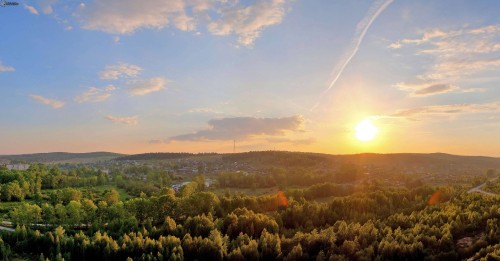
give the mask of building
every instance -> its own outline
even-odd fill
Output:
[[[26,170],[31,166],[28,164],[7,164],[6,167],[10,170]]]

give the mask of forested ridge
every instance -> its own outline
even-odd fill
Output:
[[[217,177],[217,187],[223,189],[246,187],[252,188],[277,186],[282,190],[275,194],[256,196],[227,192],[218,194],[205,186],[206,176],[197,175],[177,192],[170,188],[174,176],[164,171],[143,166],[128,167],[124,170],[112,169],[107,174],[103,170],[82,167],[66,170],[33,163],[27,171],[0,169],[0,176],[3,220],[13,222],[14,232],[1,231],[0,252],[3,259],[19,258],[61,260],[316,260],[460,260],[468,258],[490,260],[498,260],[500,256],[500,197],[467,192],[468,187],[460,185],[433,186],[420,182],[407,182],[405,186],[390,186],[375,178],[355,181],[359,171],[352,165],[340,165],[335,172],[322,175],[296,169],[295,165],[285,169],[270,169],[267,175],[222,172]],[[315,159],[305,158],[299,164],[307,164]],[[490,182],[488,186],[495,189],[498,183]]]
[[[115,159],[118,160],[160,160],[177,159],[186,158],[196,156],[206,156],[219,155],[216,153],[200,153],[196,154],[192,153],[145,153],[143,154],[139,154],[123,156]]]
[[[107,160],[123,156],[123,154],[108,152],[99,152],[79,153],[57,152],[53,152],[49,153],[37,153],[31,154],[9,155],[0,155],[0,159],[3,159],[11,161],[15,163],[21,162],[24,163],[49,162],[57,162],[73,160],[78,162],[79,161],[84,161],[89,159],[100,160]]]

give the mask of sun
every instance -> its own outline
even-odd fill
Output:
[[[356,138],[360,141],[361,141],[365,142],[373,140],[376,136],[378,132],[378,128],[368,119],[366,119],[357,124],[356,129],[356,134],[355,132]]]

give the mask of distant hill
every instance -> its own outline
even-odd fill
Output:
[[[500,168],[500,158],[480,156],[463,156],[440,153],[421,154],[413,153],[382,154],[377,154],[365,153],[366,154],[344,155],[334,155],[333,157],[343,160],[361,164],[384,165],[415,166],[443,166],[448,165],[468,167],[495,168]]]
[[[225,162],[245,162],[257,166],[281,166],[289,168],[292,167],[316,167],[321,166],[326,167],[346,163],[365,165],[413,168],[424,167],[441,167],[453,166],[453,168],[460,167],[487,168],[500,169],[500,158],[480,156],[461,156],[442,153],[432,153],[428,154],[410,153],[380,154],[370,153],[343,155],[337,155],[317,153],[277,151],[254,151],[256,152],[233,153],[222,154],[212,153],[175,153],[171,152],[161,153],[149,153],[130,155],[106,152],[76,153],[57,152],[16,155],[0,155],[0,164],[4,164],[10,161],[14,162],[29,163],[33,162],[52,163],[87,163],[106,160],[165,160],[200,157],[220,156]]]
[[[166,152],[168,153],[149,153],[130,155],[120,157],[115,159],[116,160],[164,160],[175,159],[186,158],[196,156],[210,156],[219,155],[216,153],[200,153],[196,154],[192,153],[172,153]]]
[[[125,155],[123,154],[114,153],[108,152],[101,152],[79,153],[55,152],[49,153],[38,153],[32,154],[10,155],[0,155],[0,161],[22,162],[29,163],[35,162],[48,163],[86,163],[100,161],[105,160],[109,160]]]
[[[441,167],[451,165],[456,166],[490,168],[500,169],[500,158],[480,156],[463,156],[440,153],[405,153],[383,154],[372,153],[352,154],[339,155],[304,152],[271,151],[251,151],[253,152],[233,153],[220,154],[214,153],[200,153],[196,154],[192,153],[149,153],[130,155],[126,155],[115,159],[118,160],[163,160],[220,155],[225,162],[246,162],[257,165],[264,166],[276,166],[297,167],[327,165],[336,165],[339,163],[349,163],[365,165],[384,166],[403,166],[408,167],[431,166],[439,166]]]
[[[296,166],[308,166],[329,165],[341,163],[350,163],[364,165],[401,167],[430,167],[434,166],[444,167],[448,166],[459,167],[487,168],[500,169],[500,158],[480,156],[462,156],[440,153],[421,154],[415,153],[407,153],[385,154],[368,153],[344,155],[338,155],[315,153],[292,152],[276,151],[262,151],[260,152],[253,152],[230,154],[225,154],[223,158],[228,161],[242,161],[265,165],[279,166],[279,165],[291,167]]]

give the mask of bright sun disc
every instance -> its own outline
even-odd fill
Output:
[[[372,123],[369,119],[365,119],[356,126],[356,138],[361,141],[369,141],[373,139],[374,139],[377,134],[378,130],[378,128],[372,124]]]

